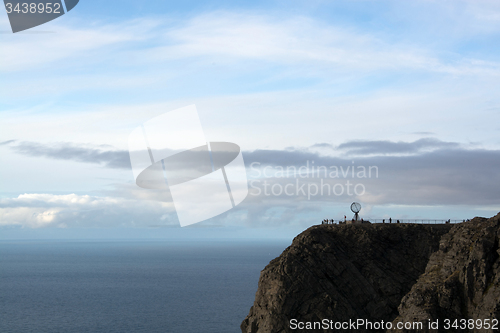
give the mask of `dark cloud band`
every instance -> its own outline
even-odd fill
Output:
[[[354,160],[356,165],[377,166],[379,177],[362,180],[369,194],[378,198],[374,203],[381,204],[436,205],[494,205],[500,202],[498,162],[500,158],[500,150],[468,149],[461,148],[458,143],[424,139],[409,143],[378,141],[363,141],[349,142],[339,145],[347,150],[365,151],[372,146],[371,154],[353,157],[346,156],[340,157],[325,156],[305,149],[271,150],[259,150],[243,152],[246,168],[256,161],[261,167],[270,166],[280,166],[285,168],[291,166],[300,167],[312,162],[317,166],[350,166]],[[14,151],[23,155],[98,164],[109,168],[130,169],[129,151],[111,149],[107,146],[97,146],[91,147],[66,143],[47,145],[30,142],[19,142],[11,140],[4,143]],[[270,182],[283,183],[284,179],[269,179]],[[404,153],[414,152],[409,155],[390,155],[395,152]],[[314,200],[331,200],[331,198],[318,197]],[[292,202],[301,198],[286,198]],[[372,153],[379,152],[378,156]]]

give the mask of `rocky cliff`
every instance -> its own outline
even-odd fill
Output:
[[[499,318],[500,289],[499,238],[499,215],[488,220],[480,218],[457,225],[374,224],[354,225],[320,225],[309,228],[294,239],[291,245],[277,258],[271,261],[261,274],[254,304],[241,326],[242,333],[301,332],[332,332],[337,330],[328,328],[306,329],[291,329],[291,321],[306,323],[320,322],[324,319],[333,322],[346,322],[359,319],[375,322],[411,322],[422,321],[427,325],[428,320],[473,318],[490,319]],[[384,330],[358,328],[355,332],[369,332]],[[401,330],[405,332],[416,332],[416,330]],[[445,331],[441,321],[440,331]]]
[[[306,322],[320,321],[325,318],[335,321],[347,321],[351,319],[363,318],[368,320],[391,321],[398,315],[397,309],[403,296],[408,293],[413,285],[424,271],[431,254],[438,250],[440,238],[450,230],[451,225],[379,224],[365,224],[361,225],[320,225],[309,228],[294,239],[291,245],[277,258],[271,261],[261,273],[255,301],[241,327],[243,333],[292,332],[298,331],[290,329],[290,319]]]
[[[419,321],[425,323],[438,321],[438,330],[431,330],[435,332],[444,332],[449,331],[446,326],[450,327],[457,320],[455,327],[451,327],[454,332],[500,332],[500,323],[495,330],[489,330],[479,329],[480,325],[484,326],[484,319],[500,319],[500,251],[499,247],[500,229],[500,214],[490,219],[476,218],[469,222],[455,226],[450,232],[442,237],[438,251],[432,255],[424,273],[420,277],[409,293],[403,298],[399,308],[400,316],[394,321],[407,322],[414,322]],[[464,319],[475,319],[473,324],[463,329],[464,325],[460,321]],[[425,324],[420,332],[431,332]],[[406,332],[418,332],[416,330],[400,330]],[[449,319],[448,323],[443,321]]]

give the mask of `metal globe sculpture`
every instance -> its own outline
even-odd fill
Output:
[[[351,211],[355,214],[354,216],[354,220],[357,221],[359,216],[360,215],[358,215],[361,209],[361,204],[356,202],[353,202],[350,207]]]

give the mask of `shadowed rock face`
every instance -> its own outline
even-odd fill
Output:
[[[396,321],[424,322],[424,329],[428,321],[439,319],[440,323],[439,333],[449,331],[444,328],[443,319],[500,319],[500,251],[499,247],[500,229],[500,214],[490,219],[476,218],[471,221],[456,226],[441,239],[439,250],[432,255],[424,273],[410,291],[403,299],[399,308],[400,315]],[[482,330],[474,329],[468,330],[452,329],[456,332],[491,332],[491,330]],[[412,330],[404,330],[404,332],[417,332]],[[425,329],[418,332],[430,332]]]
[[[261,273],[255,301],[248,315],[241,325],[242,333],[297,332],[290,328],[290,319],[302,321],[320,321],[325,318],[335,321],[347,321],[360,318],[375,321],[393,321],[398,314],[397,310],[403,296],[408,293],[419,277],[423,273],[432,253],[438,250],[440,238],[450,230],[451,225],[373,224],[362,225],[320,225],[309,228],[294,239],[293,243],[277,258],[271,261]]]

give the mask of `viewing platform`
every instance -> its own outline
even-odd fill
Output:
[[[373,224],[377,223],[386,224],[384,223],[391,224],[393,223],[398,224],[402,223],[411,224],[454,224],[469,221],[469,219],[456,220],[446,219],[406,219],[398,218],[394,219],[391,217],[387,218],[371,219],[365,220],[364,218],[360,217],[359,213],[361,209],[361,204],[357,202],[353,202],[350,206],[351,210],[354,214],[353,218],[349,219],[344,215],[343,219],[336,220],[334,219],[324,219],[320,224]]]
[[[393,219],[390,221],[389,219],[385,219],[353,220],[352,219],[342,220],[329,219],[321,222],[321,224],[358,224],[375,223],[396,224],[401,223],[424,224],[455,224],[465,222],[470,220],[466,219],[460,220],[442,219]]]

